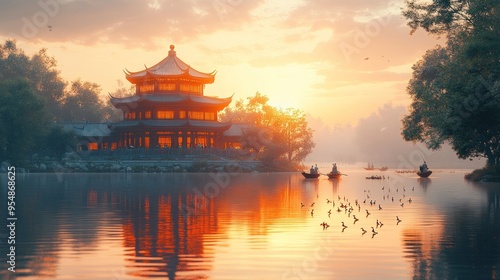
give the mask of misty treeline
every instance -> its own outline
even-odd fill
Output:
[[[412,32],[421,27],[428,33],[439,36],[446,36],[446,44],[427,51],[423,58],[413,66],[413,76],[408,85],[407,90],[412,99],[409,114],[404,117],[402,134],[405,140],[422,142],[432,149],[439,149],[444,142],[449,142],[459,158],[487,157],[487,168],[500,169],[500,0],[473,0],[469,1],[449,0],[436,0],[430,1],[406,0],[404,13]]]
[[[261,160],[263,170],[293,170],[300,168],[300,164],[311,152],[315,145],[313,141],[313,130],[309,127],[304,114],[300,109],[290,108],[283,109],[274,107],[268,104],[269,98],[258,92],[253,96],[249,97],[245,100],[238,100],[233,107],[228,107],[221,115],[221,120],[244,124],[243,134],[241,140],[242,148],[254,152],[256,159]]]
[[[0,44],[0,161],[9,160],[13,163],[28,159],[34,152],[39,152],[54,156],[60,156],[66,152],[66,147],[76,147],[76,140],[73,134],[64,130],[55,123],[72,122],[101,122],[119,118],[119,112],[100,98],[101,87],[94,83],[80,80],[66,81],[62,78],[55,59],[47,54],[46,49],[42,49],[31,56],[26,55],[23,50],[17,46],[15,41],[7,40],[4,44]],[[124,91],[127,89],[121,88],[116,91]]]

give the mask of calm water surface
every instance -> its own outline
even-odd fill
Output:
[[[473,184],[463,180],[464,171],[455,170],[436,170],[430,179],[420,179],[412,174],[399,175],[391,171],[379,172],[351,169],[339,180],[329,180],[325,177],[315,180],[305,180],[299,173],[240,174],[17,174],[16,274],[7,271],[6,256],[8,252],[6,226],[1,227],[1,279],[280,279],[497,279],[500,275],[500,184]],[[6,225],[6,177],[2,174],[2,197],[1,217]],[[386,175],[385,180],[366,180],[370,175]],[[339,208],[342,204],[354,207],[352,212]],[[323,221],[330,225],[326,230],[320,225]],[[397,224],[396,215],[403,221]],[[342,221],[348,227],[343,230]],[[377,226],[377,220],[384,224]]]

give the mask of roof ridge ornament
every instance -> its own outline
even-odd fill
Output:
[[[172,44],[170,46],[170,51],[168,53],[169,56],[176,56],[175,46]]]

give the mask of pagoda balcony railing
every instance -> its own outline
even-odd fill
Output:
[[[108,149],[92,150],[82,150],[77,152],[81,158],[90,160],[94,159],[99,160],[148,160],[152,159],[179,160],[204,160],[216,160],[229,159],[242,160],[251,159],[253,154],[247,150],[227,148],[229,149],[205,148],[195,147],[197,148],[121,148],[113,150]]]

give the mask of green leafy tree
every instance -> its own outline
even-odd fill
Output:
[[[426,2],[414,1],[407,1],[404,13],[413,32],[420,27],[433,34],[446,35],[448,39],[445,47],[440,46],[428,51],[424,57],[413,66],[413,76],[408,85],[407,90],[412,99],[409,114],[404,117],[402,134],[405,140],[425,142],[429,148],[439,149],[444,141],[449,141],[459,158],[487,157],[488,166],[499,167],[500,163],[500,20],[499,12],[500,2],[488,0],[466,1],[449,1],[437,0]]]
[[[268,104],[268,97],[257,92],[256,95],[248,98],[246,103],[242,100],[237,101],[234,108],[227,108],[222,116],[223,120],[245,123],[250,125],[244,132],[242,139],[243,148],[252,149],[258,154],[258,158],[262,160],[264,168],[276,170],[281,169],[289,170],[298,166],[312,150],[314,146],[312,139],[313,131],[309,128],[303,112],[297,109],[290,108],[286,109],[280,109],[273,107]]]
[[[105,114],[105,106],[103,101],[99,98],[100,86],[94,83],[84,82],[80,80],[75,80],[71,85],[70,93],[65,96],[62,107],[62,120],[66,122],[102,122],[104,119],[110,117]]]
[[[46,133],[49,122],[49,116],[46,112],[43,99],[35,93],[30,84],[26,79],[19,78],[0,82],[0,158],[2,161],[6,159],[14,163],[27,159],[33,152],[35,148],[40,147]]]
[[[51,155],[56,157],[60,159],[67,152],[72,152],[75,147],[76,147],[77,143],[77,138],[74,132],[65,130],[62,127],[57,125],[53,125],[50,129],[45,139],[45,148],[47,152]]]
[[[44,101],[48,112],[53,120],[60,120],[60,109],[61,102],[65,93],[66,82],[60,76],[55,59],[48,56],[46,49],[42,49],[30,57],[25,54],[23,50],[19,49],[15,41],[7,40],[2,46],[0,43],[0,81],[12,80],[21,77],[26,78],[34,93],[41,97]]]

